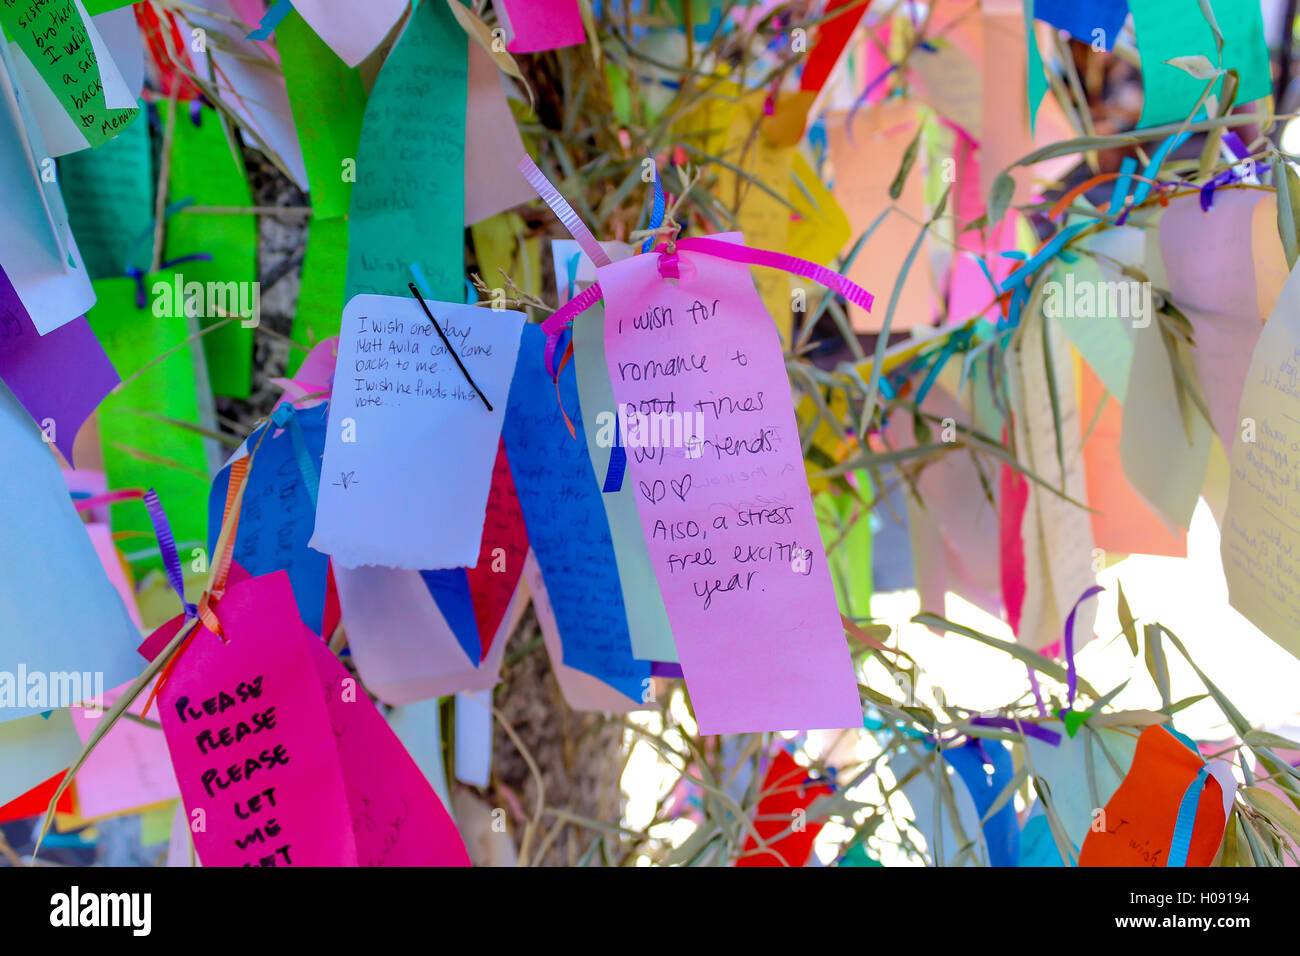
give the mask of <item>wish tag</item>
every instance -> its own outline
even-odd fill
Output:
[[[661,255],[641,255],[600,268],[597,275],[605,296],[606,357],[627,448],[628,483],[635,488],[638,512],[702,733],[711,734],[860,726],[862,717],[857,688],[805,474],[789,383],[776,330],[757,294],[746,264],[679,248],[676,281],[660,274]],[[709,240],[710,246],[732,245],[739,237],[734,234]]]
[[[1225,832],[1226,814],[1222,787],[1198,752],[1164,726],[1152,725],[1141,731],[1127,775],[1106,804],[1096,812],[1079,854],[1079,867],[1206,867],[1212,863]]]
[[[232,585],[216,607],[225,640],[200,625],[159,696],[161,720],[198,855],[204,866],[357,866],[352,819],[330,715],[294,600],[287,572],[280,571]]]
[[[323,642],[304,632],[304,641],[319,676],[342,770],[351,813],[358,865],[365,866],[469,866],[468,854],[452,819],[421,771],[355,678],[350,675]]]
[[[315,529],[310,546],[332,556],[336,567],[382,566],[414,570],[472,567],[478,562],[487,498],[524,319],[521,313],[426,301],[434,322],[414,297],[362,295],[352,298],[344,309],[324,454]]]

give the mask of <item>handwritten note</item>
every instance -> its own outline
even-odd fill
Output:
[[[444,3],[424,3],[415,9],[397,44],[387,58],[371,92],[363,122],[349,219],[347,297],[362,293],[405,294],[413,263],[419,266],[428,283],[427,296],[453,301],[464,299],[463,236],[467,78],[467,38]]]
[[[1300,655],[1300,495],[1296,491],[1300,462],[1296,449],[1300,434],[1300,270],[1293,270],[1253,352],[1239,406],[1240,423],[1232,433],[1231,467],[1227,509],[1222,524],[1221,553],[1231,606],[1295,656]]]
[[[199,855],[205,866],[252,866],[357,865],[351,814],[330,717],[304,629],[294,606],[287,573],[279,572],[232,585],[217,609],[225,633],[224,640],[201,626],[160,695],[160,717]],[[204,828],[192,826],[202,810]]]
[[[571,709],[597,711],[612,713],[627,713],[645,706],[639,697],[634,699],[615,689],[601,679],[564,663],[564,648],[554,610],[535,554],[530,550],[526,557],[523,574],[529,596],[557,683],[566,702]],[[642,678],[644,687],[648,687],[651,677]]]
[[[112,138],[137,116],[139,108],[109,109],[106,100],[106,79],[126,88],[111,60],[101,62],[98,54],[106,49],[80,0],[0,0],[0,22],[35,68],[90,146],[95,147]]]
[[[308,546],[315,520],[314,504],[304,482],[291,431],[268,424],[260,427],[252,433],[234,457],[243,457],[250,448],[257,447],[245,486],[233,556],[253,577],[284,569],[288,574],[293,588],[295,602],[307,626],[316,634],[328,637],[324,630],[329,557]],[[311,465],[317,468],[325,443],[327,404],[296,412]],[[229,481],[229,464],[215,478],[208,501],[208,553],[213,553],[221,526]]]
[[[119,136],[95,150],[84,150],[62,156],[58,161],[59,185],[68,210],[71,227],[91,279],[123,277],[131,266],[146,268],[152,250],[146,237],[152,234],[153,179],[148,123],[141,122],[128,125]]]
[[[683,253],[682,277],[674,284],[659,276],[657,255],[638,256],[598,270],[606,301],[605,349],[616,403],[648,419],[635,433],[628,427],[628,481],[635,485],[640,517],[702,733],[710,734],[793,729],[857,727],[861,721],[859,697],[803,467],[791,395],[781,351],[745,266],[699,254]]]
[[[454,822],[422,772],[365,692],[322,642],[307,634],[302,635],[319,677],[347,792],[358,866],[469,866],[469,859]]]
[[[555,400],[556,388],[541,359],[545,334],[538,325],[524,327],[520,361],[515,371],[503,436],[530,543],[540,566],[556,614],[565,664],[599,678],[633,699],[641,699],[642,681],[650,676],[649,663],[633,659],[626,614],[608,525],[584,438],[584,425],[573,373],[566,369],[559,382],[561,402],[577,434],[571,437]]]
[[[1080,867],[1102,866],[1163,867],[1171,865],[1171,845],[1183,801],[1204,763],[1200,755],[1163,726],[1152,725],[1141,732],[1129,771],[1104,808],[1104,813],[1096,819],[1101,827],[1089,827],[1078,858]],[[1184,865],[1203,868],[1211,864],[1222,840],[1226,819],[1222,791],[1218,781],[1211,773],[1197,797],[1195,817]]]
[[[414,297],[363,295],[352,298],[344,310],[312,547],[331,555],[340,566],[378,565],[417,570],[473,566],[478,561],[486,502],[524,315],[428,301],[446,343]],[[456,361],[456,356],[493,407],[490,411]]]

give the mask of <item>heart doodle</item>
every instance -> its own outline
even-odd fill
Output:
[[[684,502],[687,494],[691,489],[693,479],[691,474],[686,474],[679,480],[670,480],[670,484],[674,493]]]
[[[652,504],[656,504],[666,496],[667,490],[662,480],[656,479],[651,486],[644,481],[640,481],[639,485],[642,495]]]

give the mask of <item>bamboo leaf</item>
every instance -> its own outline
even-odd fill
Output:
[[[918,124],[917,130],[904,152],[900,166],[889,188],[889,195],[892,200],[898,200],[903,190],[906,180],[914,165],[918,155],[924,124]]]
[[[1300,257],[1300,229],[1297,224],[1300,220],[1300,179],[1293,165],[1278,154],[1274,165],[1277,170],[1277,218],[1278,230],[1289,267],[1293,268]]]

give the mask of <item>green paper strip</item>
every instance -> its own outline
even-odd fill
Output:
[[[143,310],[136,306],[136,282],[127,278],[95,281],[97,303],[88,314],[88,321],[126,385],[105,399],[96,413],[109,489],[154,487],[166,511],[184,564],[189,564],[190,549],[206,545],[210,442],[199,433],[159,417],[210,428],[210,402],[201,402],[200,395],[207,395],[206,372],[193,347],[183,344],[197,329],[197,319],[155,315],[155,283],[174,283],[174,272],[161,272],[145,278],[150,302]],[[146,568],[161,568],[149,516],[144,508],[125,505],[110,510],[113,531],[143,533],[120,541],[121,550],[128,555],[154,549],[154,555],[132,562]],[[134,379],[135,374],[172,349],[177,349]]]
[[[147,269],[152,251],[153,174],[148,124],[140,121],[129,124],[121,134],[97,150],[83,150],[63,156],[58,161],[60,186],[77,246],[92,279],[124,277],[129,267]]]
[[[16,0],[0,0],[0,24],[32,63],[91,147],[96,147],[115,137],[139,114],[139,108],[107,109],[100,70],[96,62],[87,26],[75,1],[67,0],[41,6],[32,14],[33,3]]]
[[[257,221],[254,215],[179,212],[167,221],[164,260],[200,253],[211,254],[211,261],[185,262],[177,268],[187,282],[236,282],[244,301],[252,302],[250,284],[257,281]],[[198,206],[251,207],[252,198],[244,170],[235,163],[220,122],[213,109],[202,109],[199,126],[194,125],[187,110],[178,110],[173,139],[168,186],[171,203],[191,197]],[[203,349],[214,394],[244,399],[250,396],[253,330],[238,319],[203,337]],[[203,329],[222,320],[222,316],[202,316]]]
[[[1024,15],[1027,56],[1027,88],[1030,132],[1034,133],[1036,125],[1036,114],[1049,85],[1044,72],[1044,67],[1036,37],[1035,27],[1034,0],[1024,0]]]
[[[654,571],[634,498],[634,481],[625,481],[621,491],[601,494],[612,538],[619,579],[626,611],[633,656],[640,660],[675,662],[679,659],[660,589]],[[573,343],[580,409],[588,451],[598,480],[603,484],[612,448],[600,445],[599,438],[612,439],[613,426],[602,428],[597,416],[614,413],[615,401],[605,359],[603,307],[598,304],[577,318],[574,324]],[[540,356],[521,354],[520,361],[541,361]]]
[[[445,4],[425,2],[414,13],[376,81],[365,114],[349,218],[349,238],[346,298],[365,293],[409,296],[408,283],[412,281],[411,263],[420,266],[433,299],[454,302],[464,301],[464,150],[467,89],[467,38]]]
[[[313,218],[309,229],[297,305],[292,330],[292,340],[307,350],[291,349],[287,369],[287,375],[294,375],[310,350],[320,341],[339,333],[344,297],[349,235],[348,224],[344,218],[328,219]]]
[[[1260,4],[1235,0],[1212,0],[1212,8],[1224,40],[1222,64],[1219,60],[1213,31],[1203,15],[1198,0],[1131,0],[1130,5],[1143,77],[1144,101],[1139,127],[1151,127],[1183,120],[1190,114],[1207,83],[1164,61],[1180,57],[1203,55],[1212,65],[1239,71],[1238,105],[1272,94],[1269,54],[1265,41]],[[1213,88],[1216,95],[1221,91],[1221,79]]]
[[[834,493],[827,490],[814,496],[814,506],[841,612],[855,619],[871,617],[870,603],[873,591],[872,570],[872,537],[870,515],[858,499],[847,492]],[[855,473],[859,495],[870,501],[872,486],[868,472],[861,470]]]
[[[292,113],[301,144],[310,188],[312,208],[314,217],[330,219],[348,215],[355,174],[355,165],[366,104],[366,94],[359,72],[347,67],[295,10],[276,28],[276,40],[283,67]],[[351,171],[346,168],[345,161],[350,161]]]

